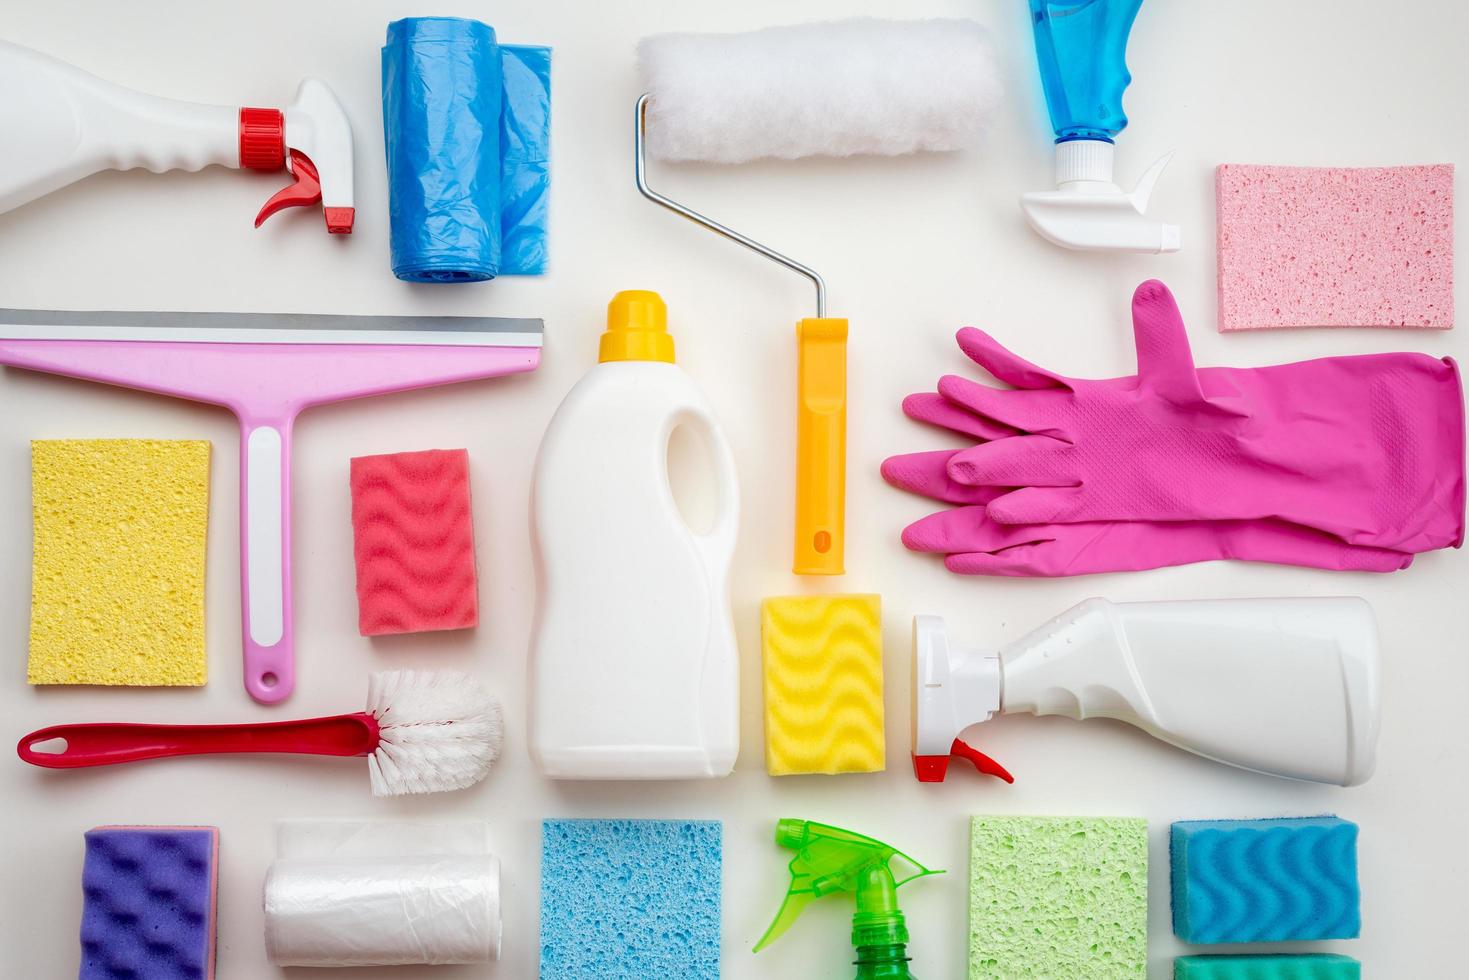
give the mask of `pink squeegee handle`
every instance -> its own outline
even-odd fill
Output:
[[[377,748],[380,730],[376,719],[366,712],[313,719],[256,724],[196,726],[106,723],[51,726],[31,733],[21,739],[16,749],[21,760],[37,766],[56,769],[81,768],[184,755],[231,753],[281,753],[335,756],[365,756]],[[34,746],[58,739],[65,741],[65,748],[58,752],[38,751]]]

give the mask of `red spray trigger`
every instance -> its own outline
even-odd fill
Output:
[[[1014,778],[1003,766],[993,759],[970,746],[956,737],[950,749],[951,755],[965,759],[972,763],[980,773],[996,777],[1008,783],[1014,783]]]
[[[960,758],[968,758],[981,773],[1001,779],[1008,783],[1015,783],[1015,778],[1005,768],[987,755],[960,739],[953,739],[953,745],[949,745],[949,755],[914,755],[914,773],[920,783],[942,783],[944,777],[949,775],[949,760],[956,755]]]
[[[913,755],[913,759],[916,777],[921,782],[943,782],[947,774],[948,765],[952,756],[965,759],[972,763],[981,773],[999,778],[1008,783],[1014,783],[1013,777],[1001,764],[956,738],[951,745],[949,755]]]
[[[312,206],[322,201],[322,195],[318,172],[311,160],[299,150],[291,149],[289,153],[289,168],[294,178],[293,183],[280,190],[267,201],[257,216],[254,224],[258,228],[268,217],[287,207]],[[329,233],[338,234],[350,233],[353,225],[354,208],[325,208],[325,216]]]

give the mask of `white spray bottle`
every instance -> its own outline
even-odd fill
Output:
[[[285,109],[205,105],[157,97],[118,86],[47,55],[0,40],[0,133],[4,133],[4,152],[0,154],[0,214],[96,173],[142,167],[156,174],[172,170],[197,171],[211,165],[292,173],[293,182],[269,199],[256,217],[256,226],[281,208],[322,203],[329,233],[350,233],[354,222],[352,138],[350,124],[336,96],[324,82],[310,77],[301,83],[294,102]]]
[[[1365,782],[1373,772],[1380,713],[1378,634],[1372,608],[1361,598],[1285,598],[1121,603],[1095,598],[1079,604],[1018,641],[989,654],[951,649],[942,619],[931,616],[914,617],[913,751],[916,776],[923,782],[943,781],[951,754],[972,761],[980,771],[1013,782],[1005,768],[961,740],[964,730],[1001,713],[1067,716],[1078,721],[1096,717],[1122,720],[1178,747],[1221,763],[1282,777],[1348,786]]]
[[[544,776],[577,779],[666,779],[725,776],[733,769],[738,749],[738,661],[727,582],[738,522],[738,486],[732,453],[708,403],[688,375],[676,366],[663,300],[654,292],[624,291],[611,301],[598,363],[568,394],[548,426],[536,462],[532,495],[532,528],[538,576],[538,599],[529,660],[530,752]],[[719,503],[712,527],[703,533],[688,526],[669,485],[669,438],[683,426],[703,440],[712,462]]]

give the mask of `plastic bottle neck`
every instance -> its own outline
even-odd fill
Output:
[[[913,977],[907,966],[906,945],[909,939],[904,915],[897,905],[896,884],[888,865],[883,863],[863,870],[856,891],[857,910],[853,916],[852,943],[857,952],[858,980],[903,980]]]
[[[911,958],[906,956],[906,945],[901,943],[857,947],[857,958],[854,962],[858,969],[855,980],[917,980],[907,966]]]

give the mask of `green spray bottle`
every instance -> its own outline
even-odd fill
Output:
[[[915,879],[944,872],[927,868],[884,842],[841,828],[810,821],[783,818],[776,824],[775,839],[779,845],[797,853],[790,863],[791,881],[780,911],[753,950],[757,953],[787,931],[811,901],[834,894],[852,892],[856,902],[851,940],[856,950],[857,980],[916,980],[907,965],[906,945],[910,939],[902,911],[898,908],[896,888]],[[889,864],[896,858],[914,870],[901,879],[896,878]]]

